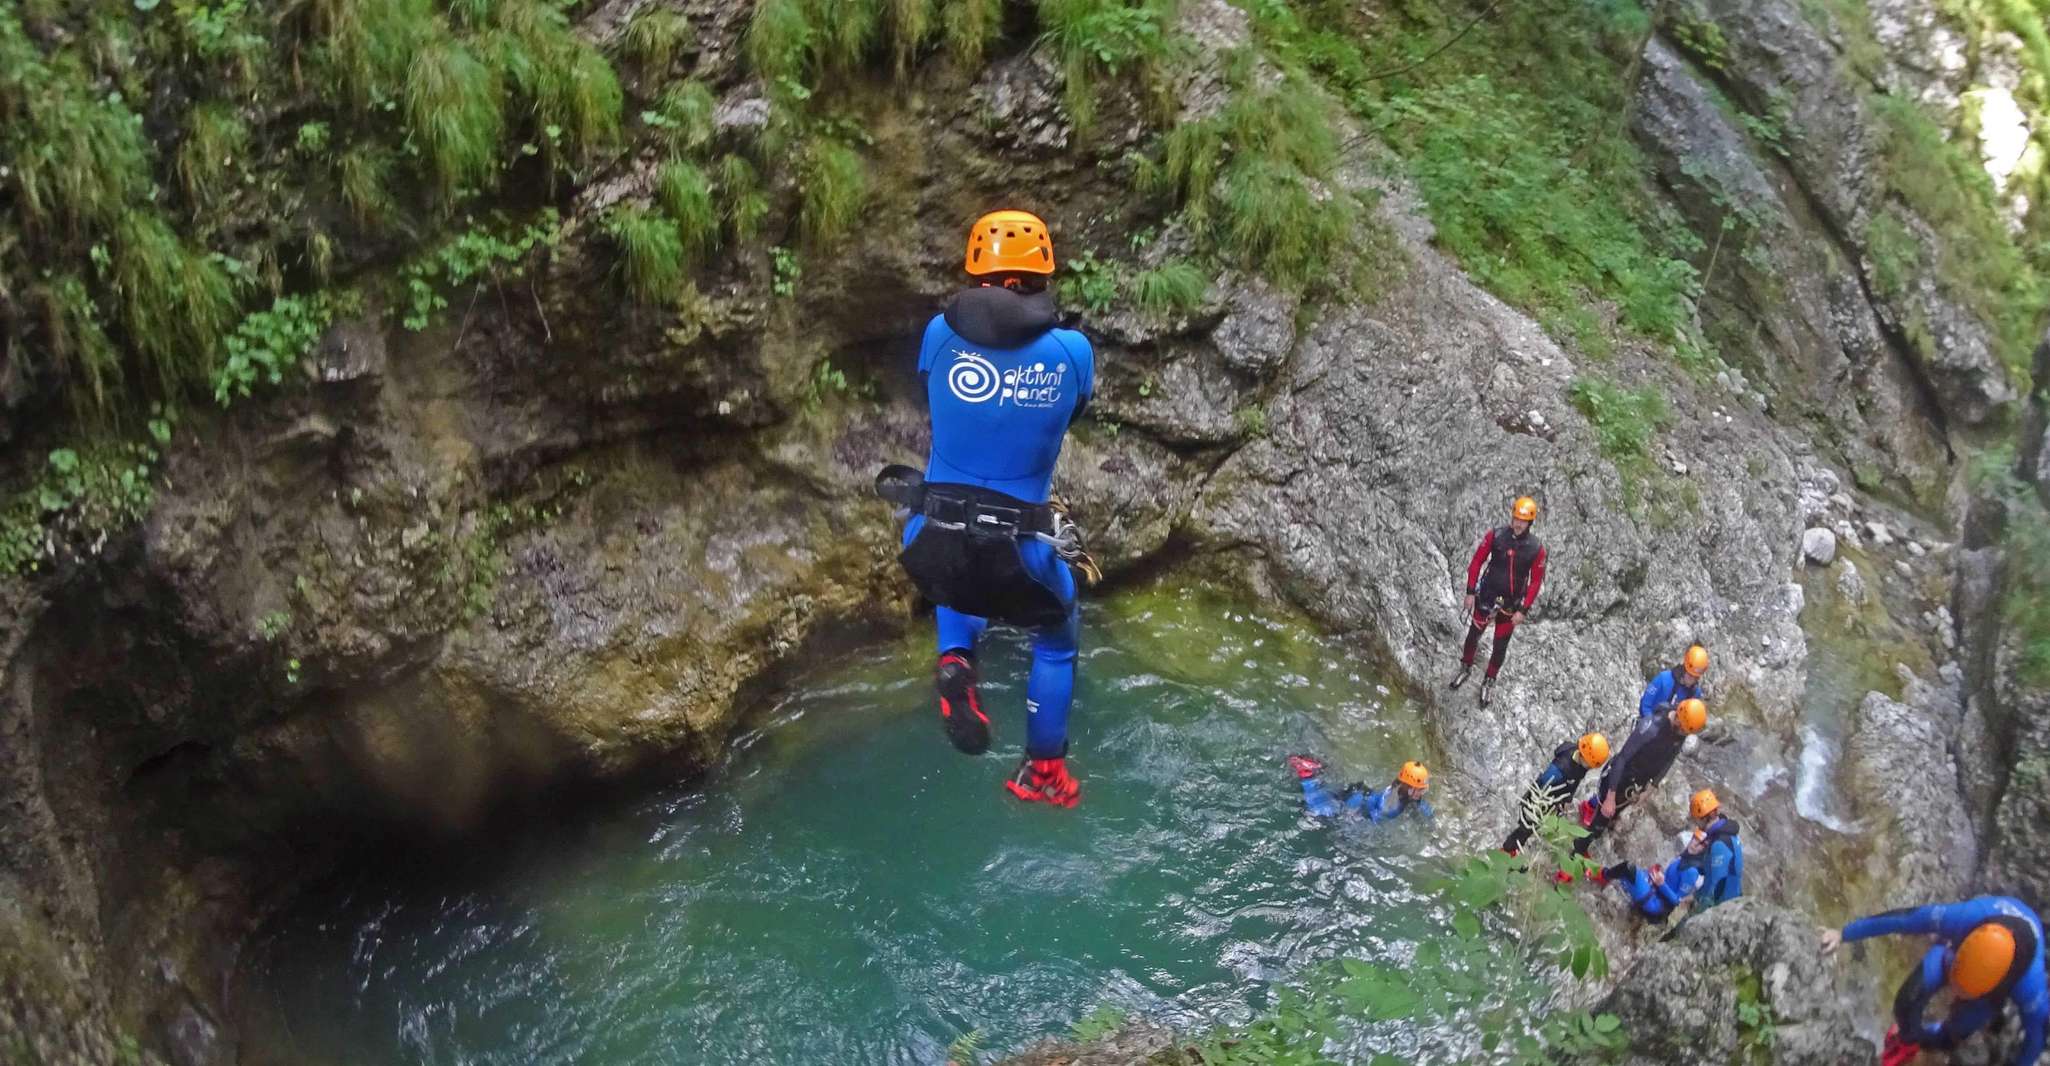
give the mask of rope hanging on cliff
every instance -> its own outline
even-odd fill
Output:
[[[1502,0],[1490,0],[1486,7],[1451,37],[1431,52],[1409,64],[1386,71],[1363,76],[1362,81],[1377,81],[1414,70],[1431,61],[1457,43],[1498,7]]]

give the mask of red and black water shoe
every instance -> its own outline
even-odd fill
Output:
[[[943,728],[949,741],[961,752],[971,755],[982,755],[991,746],[992,734],[989,719],[982,711],[976,686],[978,678],[973,661],[959,651],[950,651],[940,656],[934,673]]]
[[[1042,759],[1023,759],[1013,777],[1005,782],[1005,788],[1020,800],[1028,802],[1044,802],[1066,808],[1073,808],[1079,802],[1079,785],[1066,769],[1064,758]]]

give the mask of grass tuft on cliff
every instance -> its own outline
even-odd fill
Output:
[[[656,198],[677,229],[681,246],[687,262],[696,265],[719,244],[722,219],[714,198],[711,181],[698,166],[683,160],[670,160],[662,165],[656,177]]]
[[[666,304],[676,298],[685,275],[686,255],[682,238],[675,223],[660,213],[633,206],[616,206],[607,212],[603,225],[620,252],[620,268],[629,291],[637,301],[647,304]]]

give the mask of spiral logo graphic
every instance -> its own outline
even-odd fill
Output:
[[[947,386],[955,396],[966,403],[982,403],[993,397],[999,389],[999,375],[993,364],[978,354],[961,351],[947,373]]]

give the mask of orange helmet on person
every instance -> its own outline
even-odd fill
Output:
[[[972,225],[966,244],[965,269],[968,274],[976,276],[1004,273],[1053,274],[1055,267],[1050,233],[1045,222],[1033,213],[1017,210],[1000,210],[983,215]]]
[[[1610,754],[1610,745],[1606,736],[1599,732],[1589,732],[1580,737],[1577,747],[1579,756],[1583,764],[1591,768],[1599,767],[1605,764]]]
[[[1696,819],[1706,818],[1719,812],[1719,799],[1711,789],[1701,789],[1693,794],[1690,801],[1690,816]]]
[[[1421,762],[1409,761],[1403,765],[1397,776],[1397,781],[1401,784],[1420,791],[1427,789],[1429,781],[1429,773],[1427,769]]]
[[[1707,719],[1707,709],[1705,703],[1697,698],[1691,698],[1681,702],[1675,710],[1676,719],[1675,723],[1682,732],[1690,734],[1699,732],[1705,726]]]
[[[1515,500],[1512,507],[1512,519],[1529,522],[1535,520],[1539,512],[1538,502],[1533,498],[1526,495]]]
[[[2014,964],[2017,952],[2014,933],[1998,922],[1988,922],[1975,927],[1959,945],[1950,972],[1950,983],[1961,997],[1972,1000],[1986,995],[2001,984]]]
[[[1710,663],[1710,657],[1708,651],[1701,644],[1694,644],[1687,649],[1683,658],[1683,667],[1685,671],[1698,677],[1705,675]]]

